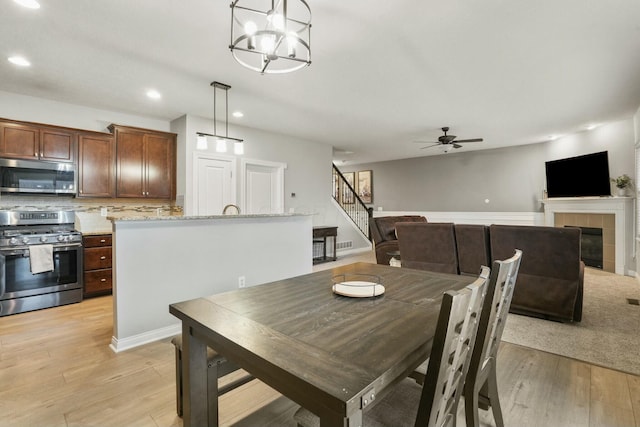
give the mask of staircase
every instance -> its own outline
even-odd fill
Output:
[[[332,182],[332,195],[334,199],[362,233],[366,237],[371,240],[369,229],[369,220],[372,216],[373,208],[368,208],[361,199],[351,184],[348,183],[344,176],[335,165],[333,165]]]

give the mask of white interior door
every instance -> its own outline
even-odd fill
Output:
[[[280,213],[284,213],[284,170],[287,164],[255,160],[242,159],[242,174],[243,180],[242,187],[243,193],[244,209],[243,213],[252,214],[259,214]]]
[[[212,157],[200,154],[195,157],[195,175],[194,190],[196,196],[194,210],[195,215],[221,215],[225,205],[235,203],[235,161],[231,159]]]

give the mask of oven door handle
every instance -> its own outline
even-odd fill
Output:
[[[0,249],[0,255],[22,255],[25,257],[29,257],[29,246],[20,246],[16,247],[11,247]],[[74,242],[76,243],[56,244],[53,245],[53,251],[54,253],[61,250],[74,250],[78,248],[82,247],[82,243],[78,242]]]

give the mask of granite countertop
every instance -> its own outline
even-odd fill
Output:
[[[94,229],[87,231],[81,231],[82,235],[84,236],[105,235],[109,235],[113,234],[113,232],[111,228],[107,229]]]
[[[165,215],[139,216],[121,217],[107,217],[108,220],[114,221],[154,221],[177,220],[194,220],[217,219],[240,219],[263,218],[295,217],[302,216],[307,216],[311,214],[293,213],[284,213],[280,214],[248,214],[226,215],[206,215],[194,216],[172,215],[173,216]]]

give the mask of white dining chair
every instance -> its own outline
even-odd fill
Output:
[[[464,390],[466,423],[468,427],[479,427],[479,407],[486,409],[491,407],[495,422],[497,427],[504,427],[504,423],[498,395],[496,368],[497,353],[510,305],[522,256],[522,251],[516,249],[514,256],[504,261],[494,261],[487,291],[480,318],[476,341],[465,383]]]

